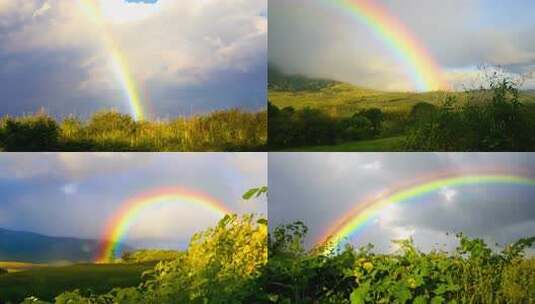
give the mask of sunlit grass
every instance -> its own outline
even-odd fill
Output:
[[[60,121],[56,121],[46,114],[42,113],[31,116],[13,118],[7,117],[0,119],[0,149],[7,151],[255,151],[260,150],[265,146],[267,139],[267,116],[265,111],[254,113],[237,110],[229,110],[215,112],[205,116],[180,117],[172,120],[158,121],[148,121],[136,122],[130,116],[111,111],[97,112],[87,121],[72,117]]]

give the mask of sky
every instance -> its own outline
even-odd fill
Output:
[[[464,176],[490,171],[508,175],[534,177],[535,167],[535,154],[525,153],[270,153],[269,158],[269,215],[271,228],[299,220],[304,222],[310,229],[305,244],[310,248],[316,239],[327,232],[335,221],[370,197],[375,197],[401,183],[407,183],[440,172]],[[462,232],[471,237],[483,238],[491,245],[499,244],[498,248],[521,238],[535,236],[535,187],[523,185],[476,185],[445,187],[416,199],[381,210],[376,220],[370,222],[362,233],[350,237],[347,241],[357,247],[372,243],[379,252],[390,252],[397,249],[391,240],[412,238],[421,250],[440,249],[451,251],[458,245],[454,233]]]
[[[130,1],[122,0],[28,0],[22,1],[0,0],[0,115],[19,115],[38,112],[42,108],[58,118],[73,114],[85,118],[95,111],[112,108],[127,113],[133,112],[125,93],[123,82],[116,72],[110,44],[119,50],[137,88],[148,118],[170,118],[180,115],[203,114],[211,111],[238,107],[248,110],[257,110],[265,107],[266,98],[267,26],[267,4],[265,0],[229,0],[225,1],[171,0]],[[83,10],[82,1],[91,1],[100,5],[101,18],[96,21]]]
[[[0,160],[0,228],[19,231],[27,231],[53,236],[100,239],[107,222],[125,202],[144,194],[163,188],[176,187],[211,197],[238,214],[248,213],[267,214],[267,204],[263,198],[246,203],[240,198],[249,188],[267,185],[267,153],[261,153],[56,153],[2,153]],[[215,225],[221,216],[204,207],[187,204],[172,204],[153,209],[148,209],[135,221],[125,240],[127,245],[143,248],[185,248],[194,233]]]
[[[535,89],[535,20],[532,16],[535,9],[535,2],[528,0],[503,1],[499,0],[452,0],[448,1],[434,0],[423,1],[417,0],[375,0],[382,6],[408,30],[431,56],[451,88],[457,90],[481,85],[481,66],[500,67],[507,76],[524,78],[523,88]],[[416,86],[409,73],[410,68],[397,58],[389,47],[360,19],[354,18],[325,0],[270,0],[269,5],[269,62],[287,73],[334,79],[374,89],[396,91],[414,91]],[[332,4],[348,0],[332,0]]]

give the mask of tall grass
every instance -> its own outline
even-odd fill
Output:
[[[148,121],[136,122],[130,116],[113,111],[96,112],[89,120],[84,121],[76,117],[70,117],[58,122],[45,113],[15,118],[7,117],[0,119],[0,150],[9,151],[255,151],[263,148],[267,140],[267,116],[265,111],[254,113],[245,112],[240,110],[228,110],[214,112],[205,116],[182,117],[167,121]]]

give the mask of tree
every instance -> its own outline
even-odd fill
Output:
[[[371,109],[367,109],[359,111],[359,113],[354,115],[354,117],[359,115],[368,118],[371,123],[372,127],[372,131],[374,135],[378,135],[381,132],[382,128],[382,124],[385,118],[384,119],[384,114],[381,109],[377,108],[369,108]]]

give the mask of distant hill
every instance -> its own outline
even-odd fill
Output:
[[[98,241],[94,240],[62,237],[53,237],[29,232],[13,231],[4,229],[0,229],[0,261],[11,261],[35,263],[72,262],[85,262],[92,261],[98,250]]]
[[[268,68],[268,88],[273,90],[290,91],[316,91],[336,84],[338,82],[331,80],[316,78],[310,78],[305,76],[299,75],[287,75],[283,73],[278,69],[271,65]]]

